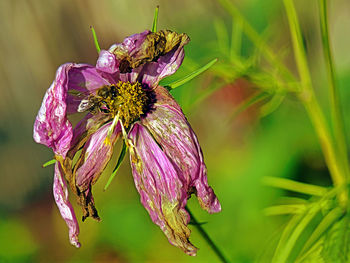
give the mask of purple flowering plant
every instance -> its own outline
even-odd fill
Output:
[[[123,148],[116,168],[119,166],[127,149],[129,150],[131,167],[136,188],[140,195],[141,202],[149,214],[153,222],[159,226],[171,244],[180,248],[188,255],[195,256],[197,248],[189,241],[190,233],[188,226],[191,217],[186,208],[187,201],[192,194],[196,195],[202,208],[211,213],[219,212],[222,208],[207,180],[207,172],[198,140],[180,107],[169,92],[170,88],[159,86],[160,80],[175,73],[184,59],[184,46],[189,42],[189,38],[185,33],[180,34],[167,30],[156,31],[156,21],[152,31],[148,30],[128,37],[121,43],[112,45],[108,50],[99,50],[99,56],[95,65],[68,63],[62,65],[58,68],[55,79],[45,95],[34,124],[34,140],[52,149],[55,155],[55,167],[53,187],[54,198],[61,214],[68,227],[70,243],[80,248],[78,221],[68,197],[68,188],[77,198],[78,204],[82,207],[83,221],[88,217],[100,220],[93,198],[92,186],[98,179],[111,159],[115,143],[119,140],[123,140]],[[70,114],[85,113],[74,128],[69,119]],[[209,65],[189,77],[189,79],[205,70]]]

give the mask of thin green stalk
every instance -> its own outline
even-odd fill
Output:
[[[103,190],[104,191],[106,191],[109,186],[116,175],[116,174],[124,159],[128,148],[124,140],[123,142],[122,149],[120,155],[119,155],[117,163],[113,171],[111,176],[109,178]]]
[[[201,235],[206,241],[210,247],[211,247],[214,252],[223,263],[227,263],[229,262],[226,258],[221,251],[214,242],[209,236],[202,226],[201,223],[198,222],[192,213],[189,209],[187,205],[186,208],[193,222],[195,227],[197,227],[198,230]]]
[[[345,177],[341,168],[341,163],[337,157],[333,141],[330,133],[323,113],[314,93],[313,89],[305,51],[303,44],[300,28],[294,5],[293,0],[283,0],[288,18],[292,39],[295,58],[299,74],[301,80],[302,92],[298,95],[307,112],[318,136],[325,159],[327,165],[329,169],[334,185],[337,186],[343,185],[346,181]],[[339,196],[339,201],[344,205],[346,205],[347,199],[347,193],[345,189]]]
[[[101,51],[100,47],[97,37],[96,33],[93,26],[90,26],[90,28],[92,32],[95,46],[98,53],[100,53],[100,49]]]
[[[42,167],[44,168],[51,165],[56,163],[56,159],[51,159],[53,160],[50,160],[43,164]]]
[[[202,73],[207,70],[211,67],[216,63],[218,59],[216,58],[215,58],[208,63],[202,67],[194,71],[188,75],[183,78],[170,83],[171,84],[169,84],[164,85],[170,89],[174,89],[188,82]]]
[[[153,22],[152,28],[152,32],[157,32],[157,25],[158,17],[159,9],[159,5],[158,5],[155,10]]]
[[[263,183],[272,187],[274,187],[305,194],[317,196],[322,196],[328,191],[327,188],[320,186],[299,182],[289,179],[277,177],[273,177],[267,176],[263,178]]]
[[[333,58],[331,50],[330,43],[328,25],[328,15],[327,0],[319,0],[320,21],[321,33],[322,37],[323,51],[328,74],[330,102],[332,117],[332,121],[334,129],[335,141],[336,144],[343,162],[344,171],[346,175],[347,179],[349,179],[349,173],[348,158],[346,138],[345,134],[344,121],[342,113],[341,103],[339,97],[339,91],[336,84],[336,74],[335,72]]]
[[[240,56],[241,52],[242,38],[242,29],[240,24],[235,22],[236,21],[232,20],[232,28],[231,39],[230,56],[233,61],[234,59],[235,61],[236,57]]]

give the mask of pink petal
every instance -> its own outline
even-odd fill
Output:
[[[129,136],[134,146],[130,147],[131,164],[136,187],[141,197],[141,202],[149,213],[153,222],[159,226],[167,237],[170,243],[180,248],[186,253],[193,256],[196,255],[196,249],[189,240],[190,232],[187,226],[190,218],[185,208],[187,200],[187,191],[168,157],[164,154],[152,137],[144,127],[136,123],[130,132]]]
[[[123,56],[127,54],[129,56],[135,56],[138,51],[145,40],[150,31],[148,30],[141,33],[132,35],[126,38],[125,38],[123,42],[119,44],[115,44],[110,47],[108,51],[104,50],[101,50],[97,61],[96,68],[107,73],[113,74],[114,73],[119,72],[119,68],[120,60]],[[118,59],[114,53],[122,54]]]
[[[109,79],[102,75],[94,66],[86,64],[75,64],[69,72],[68,79],[69,81],[68,86],[69,90],[76,90],[86,94],[86,95],[105,85],[109,85],[110,83]]]
[[[67,186],[60,169],[60,164],[57,162],[55,165],[55,171],[53,187],[53,192],[55,201],[58,207],[62,217],[65,221],[69,229],[69,238],[71,244],[78,248],[81,246],[78,240],[79,231],[79,227],[73,208],[68,199],[68,191]]]
[[[178,69],[182,63],[184,58],[184,51],[183,46],[178,46],[168,53],[161,57],[155,62],[151,62],[145,65],[142,70],[140,74],[142,78],[141,82],[146,84],[150,87],[155,87],[158,85],[159,81],[166,77],[175,73]]]
[[[73,134],[72,126],[67,117],[67,113],[77,112],[75,111],[82,98],[87,96],[93,90],[109,83],[107,80],[101,77],[93,66],[82,64],[67,63],[59,67],[56,74],[55,80],[45,94],[42,104],[35,121],[33,135],[35,141],[52,148],[56,155],[60,155],[64,158],[68,152]],[[81,93],[79,96],[74,96],[67,92],[72,90],[75,90]]]
[[[185,186],[188,191],[195,187],[198,199],[203,209],[211,213],[218,212],[222,210],[219,202],[212,189],[208,184],[207,179],[207,172],[202,153],[198,140],[195,134],[179,106],[171,96],[167,90],[161,87],[157,87],[155,91],[157,95],[157,102],[155,105],[155,110],[140,121],[150,132],[155,139],[161,146],[163,150],[176,166],[182,179],[186,184]]]
[[[96,64],[96,68],[107,73],[115,73],[118,69],[119,62],[116,58],[114,54],[110,52],[105,50],[101,50],[99,54],[99,57]]]
[[[33,135],[34,139],[37,143],[40,143],[52,148],[55,154],[65,157],[66,154],[70,147],[70,143],[72,136],[72,127],[66,115],[66,99],[68,88],[68,80],[67,76],[69,71],[74,65],[71,63],[69,64],[65,64],[59,67],[57,71],[55,80],[45,94],[42,104],[35,121],[34,126],[34,131]]]
[[[115,127],[114,131],[111,135],[108,143],[106,140],[109,128],[110,128],[112,123],[110,122],[97,130],[88,140],[83,149],[82,154],[83,155],[82,162],[79,166],[76,172],[76,184],[81,190],[85,190],[98,179],[108,163],[113,153],[113,147],[121,132],[121,128],[119,124]]]

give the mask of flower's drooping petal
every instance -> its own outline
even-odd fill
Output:
[[[112,123],[110,122],[103,126],[90,136],[83,149],[81,154],[81,158],[76,162],[78,167],[76,171],[76,183],[80,190],[83,191],[87,189],[92,184],[94,184],[107,165],[112,155],[113,151],[113,147],[120,134],[121,130],[120,123],[115,127],[113,133],[112,132],[108,138],[108,132],[110,128],[111,130]]]
[[[71,141],[71,147],[67,155],[67,157],[73,159],[74,156],[79,149],[83,146],[93,133],[94,133],[103,125],[112,118],[108,115],[101,113],[94,114],[88,113],[82,118],[74,128],[73,131],[73,137]]]
[[[33,136],[35,141],[52,148],[55,154],[65,157],[66,154],[70,147],[70,143],[72,138],[72,128],[71,124],[67,118],[67,114],[77,112],[77,108],[81,100],[89,95],[89,93],[102,86],[110,83],[98,74],[97,70],[92,66],[85,64],[80,64],[68,63],[59,67],[56,74],[56,78],[46,93],[42,104],[35,121]]]
[[[156,87],[161,79],[165,78],[167,76],[174,74],[178,69],[182,63],[184,58],[184,45],[188,43],[189,39],[186,34],[176,35],[171,37],[177,39],[178,43],[171,51],[160,57],[157,61],[148,63],[144,66],[140,76],[142,76],[142,83],[146,83],[150,87]],[[181,37],[179,40],[179,35]]]
[[[171,162],[144,127],[136,123],[129,134],[131,142],[130,151],[130,155],[133,174],[136,187],[140,194],[142,203],[149,213],[153,222],[159,226],[167,237],[170,243],[180,248],[189,255],[196,256],[196,248],[189,242],[190,231],[187,226],[190,219],[189,215],[185,209],[187,198],[187,190],[184,186]]]
[[[211,213],[218,212],[221,210],[220,204],[212,189],[208,184],[207,179],[207,171],[203,159],[203,155],[196,136],[186,118],[182,112],[179,106],[171,96],[167,90],[162,87],[157,87],[155,91],[157,95],[157,102],[155,106],[155,110],[140,121],[151,133],[157,142],[161,145],[163,150],[176,166],[180,170],[180,174],[183,181],[188,192],[192,192],[193,186],[196,190],[196,194],[203,209]]]
[[[113,152],[113,147],[122,129],[118,123],[116,127],[111,126],[114,124],[110,123],[106,124],[89,137],[75,166],[73,171],[75,180],[75,184],[78,189],[77,192],[80,198],[80,202],[79,202],[83,209],[83,220],[90,216],[96,220],[100,220],[96,209],[94,203],[91,187],[97,180],[102,173],[108,163],[109,162]]]
[[[58,207],[62,217],[65,221],[69,229],[69,235],[70,243],[78,248],[81,246],[78,240],[79,230],[79,226],[73,209],[68,199],[68,191],[66,183],[60,169],[60,164],[58,161],[55,165],[55,171],[53,187],[53,192],[55,201]]]
[[[53,149],[54,153],[58,155],[65,156],[70,147],[70,143],[73,133],[71,124],[67,118],[66,113],[66,100],[68,88],[68,71],[75,65],[71,63],[69,64],[65,64],[59,67],[57,71],[55,80],[45,94],[42,104],[35,121],[33,136],[35,141],[45,145]]]

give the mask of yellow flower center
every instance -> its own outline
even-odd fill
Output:
[[[114,118],[119,112],[119,118],[123,124],[126,128],[135,121],[143,114],[145,113],[146,107],[149,101],[149,99],[146,93],[141,84],[137,82],[133,84],[129,82],[125,82],[119,81],[116,85],[104,86],[97,90],[95,97],[98,101],[97,105],[99,110],[102,112],[110,114]]]

